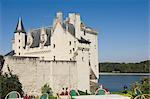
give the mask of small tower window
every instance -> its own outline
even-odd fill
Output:
[[[20,50],[20,45],[19,48]]]
[[[20,53],[19,54],[20,56]]]
[[[54,62],[55,60],[55,55],[54,57]]]
[[[20,40],[19,41],[20,43]]]
[[[74,47],[73,50],[74,52]]]
[[[84,35],[86,35],[85,30],[84,31]]]
[[[71,45],[71,41],[69,41],[69,45]]]
[[[53,44],[53,48],[55,48],[55,44]]]
[[[70,57],[70,62],[72,60]]]

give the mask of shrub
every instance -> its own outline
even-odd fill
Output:
[[[8,66],[8,69],[9,73],[1,74],[0,75],[0,85],[1,83],[0,87],[1,85],[0,90],[0,95],[1,97],[0,98],[3,99],[4,99],[7,94],[12,91],[16,91],[20,93],[21,96],[23,96],[23,92],[24,93],[22,89],[22,84],[21,84],[17,75],[12,74]]]
[[[46,85],[42,86],[41,91],[42,94],[47,93],[49,98],[50,99],[51,99],[52,96],[53,98],[53,91],[52,90],[48,84],[44,84]]]

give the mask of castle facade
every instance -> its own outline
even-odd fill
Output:
[[[23,19],[19,18],[16,28],[14,32],[14,37],[12,41],[12,51],[5,55],[5,63],[3,68],[3,72],[7,72],[7,65],[13,73],[18,75],[21,83],[22,83],[24,92],[30,94],[37,94],[41,92],[41,88],[45,83],[49,84],[52,89],[54,93],[59,93],[63,88],[76,89],[83,91],[88,90],[86,91],[90,92],[90,87],[92,82],[96,83],[98,82],[99,74],[98,69],[99,71],[98,62],[98,33],[93,29],[85,25],[82,21],[79,14],[73,13],[69,13],[68,17],[63,21],[63,16],[61,12],[58,12],[51,26],[38,28],[36,29],[31,29],[27,32],[25,31],[22,20]]]

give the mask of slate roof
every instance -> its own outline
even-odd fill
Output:
[[[13,56],[15,53],[13,49],[12,51],[11,51],[5,55],[3,56]]]
[[[73,24],[68,24],[68,32],[72,34],[74,37],[75,35],[75,28]]]
[[[33,42],[31,46],[29,47],[32,48],[39,47],[40,45],[40,39],[41,29],[43,28],[38,28],[40,29],[33,29],[35,30],[31,31],[31,34],[33,38]],[[47,39],[46,44],[45,42],[44,46],[48,46],[51,45],[51,33],[52,35],[51,31],[52,27],[45,27],[46,31]],[[68,25],[68,31],[71,35],[75,36],[75,29],[74,25],[69,23],[68,24],[64,24],[63,22],[62,26],[65,30]]]
[[[39,47],[40,43],[40,38],[41,30],[42,28],[34,30],[31,32],[31,34],[33,38],[33,42],[31,46],[30,47],[30,48]],[[51,27],[47,27],[45,28],[46,30],[47,40],[45,44],[43,45],[45,46],[49,46],[51,43]]]
[[[78,39],[79,43],[81,43],[90,44],[91,42],[87,40],[82,37],[80,38],[82,39]]]
[[[46,28],[47,40],[45,44],[45,46],[47,46],[51,45],[51,28]]]
[[[74,36],[75,36],[75,28],[73,24],[69,23],[63,23],[62,26],[66,31],[67,25],[68,27],[68,32]]]
[[[24,28],[23,23],[21,18],[19,18],[16,28],[14,32],[15,33],[19,32],[26,33]]]
[[[38,47],[39,47],[40,43],[40,36],[41,30],[39,29],[35,30],[34,29],[31,33],[31,34],[33,38],[33,42],[31,46],[30,45],[31,48]]]

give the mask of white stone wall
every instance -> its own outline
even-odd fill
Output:
[[[76,39],[69,33],[65,31],[62,27],[60,23],[57,23],[56,27],[53,34],[51,38],[52,45],[51,45],[52,47],[55,43],[55,48],[52,48],[52,56],[55,56],[55,59],[58,60],[71,60],[69,59],[73,57],[73,48],[75,48],[74,43],[74,42]],[[71,41],[71,45],[70,43]],[[71,53],[70,51],[71,49]]]
[[[90,72],[89,71],[88,59],[87,55],[88,57],[88,51],[84,51],[80,50],[78,52],[77,58],[76,56],[78,71],[78,86],[79,90],[86,91],[86,89],[89,93],[90,89],[89,87],[90,85],[90,80],[89,76]]]
[[[66,87],[74,89],[77,89],[77,70],[77,66],[75,61],[42,61],[38,59],[40,58],[34,58],[16,57],[5,57],[5,62],[3,70],[3,72],[7,72],[7,67],[8,65],[13,74],[17,74],[19,77],[20,82],[22,83],[24,92],[28,94],[32,94],[36,95],[37,94],[39,95],[41,92],[41,87],[46,83],[50,85],[54,92],[55,95],[57,93],[63,90],[61,89]]]
[[[86,33],[87,38],[89,39],[89,37],[91,42],[90,47],[90,52],[89,50],[90,55],[90,59],[91,67],[97,78],[99,78],[99,72],[98,59],[98,39],[97,41],[98,37],[97,39],[98,36],[94,34]]]

